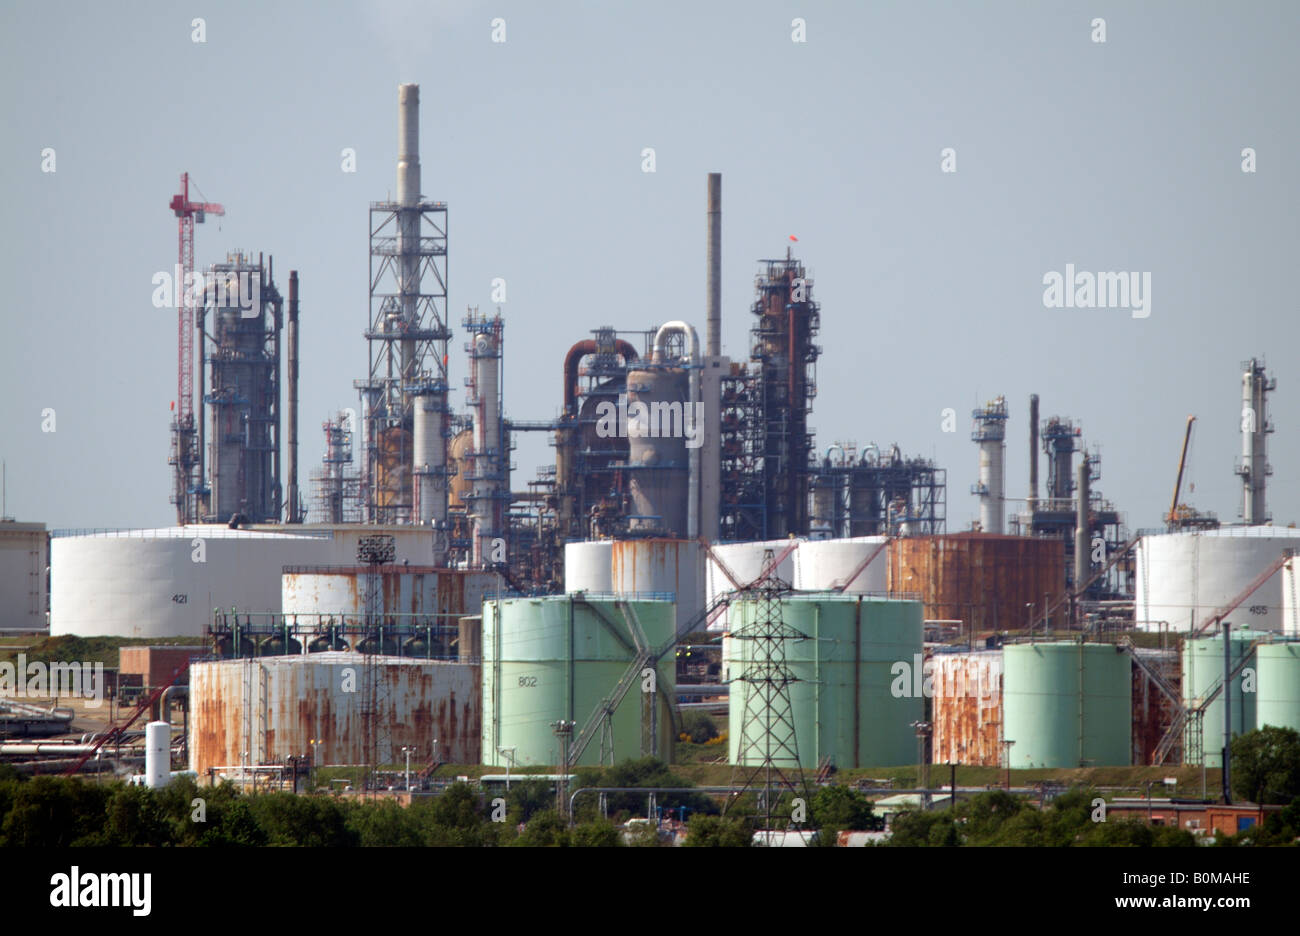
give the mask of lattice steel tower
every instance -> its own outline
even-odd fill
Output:
[[[784,792],[809,802],[809,792],[800,764],[789,684],[799,680],[787,663],[787,642],[809,639],[807,635],[783,621],[782,599],[792,591],[790,585],[774,577],[774,551],[766,550],[764,560],[765,576],[741,593],[743,622],[729,637],[740,642],[741,673],[733,675],[729,683],[743,687],[743,715],[732,782],[735,795],[728,801],[727,809],[747,791],[756,791],[759,799],[755,820],[763,830],[774,830],[773,821],[778,820],[782,831],[791,822],[792,802],[778,802]]]
[[[370,203],[370,319],[366,335],[369,351],[369,377],[356,383],[364,409],[362,483],[365,520],[376,523],[423,523],[444,527],[447,519],[447,448],[449,435],[447,361],[449,330],[447,314],[447,204],[422,199],[419,153],[418,85],[399,85],[399,147],[396,200]]]

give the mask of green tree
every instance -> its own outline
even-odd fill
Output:
[[[688,823],[688,833],[685,845],[689,847],[752,847],[753,837],[747,821],[742,818],[730,816],[725,817],[698,813],[691,817]]]
[[[1231,741],[1232,769],[1232,789],[1234,796],[1259,804],[1288,804],[1300,795],[1300,732],[1290,728],[1266,726],[1260,729],[1240,735]]]
[[[530,779],[511,783],[510,788],[505,797],[507,804],[507,821],[514,823],[527,822],[538,812],[555,808],[556,798],[554,783],[539,779]]]
[[[527,824],[523,832],[515,839],[513,844],[524,847],[567,847],[571,844],[569,831],[565,822],[554,809],[537,812]]]
[[[265,832],[268,844],[310,847],[345,847],[358,845],[357,833],[348,827],[345,807],[333,798],[313,796],[307,797],[285,792],[256,795],[250,799],[253,813],[258,824]]]
[[[0,827],[0,844],[16,847],[67,847],[77,844],[101,844],[106,804],[114,788],[112,784],[102,786],[86,784],[77,779],[38,776],[13,788],[12,801]]]
[[[867,797],[847,787],[836,785],[818,788],[811,796],[809,806],[810,817],[814,826],[826,832],[833,838],[835,832],[844,830],[869,831],[882,829],[884,825],[883,819],[874,815],[873,804]]]
[[[697,710],[690,710],[684,714],[682,721],[682,731],[689,736],[691,743],[703,744],[719,736],[719,730],[714,720],[705,712]]]
[[[576,847],[616,847],[623,845],[621,837],[616,827],[609,821],[591,821],[580,823],[572,829],[570,835],[571,844]]]

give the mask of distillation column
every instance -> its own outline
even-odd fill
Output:
[[[986,533],[1002,534],[1004,530],[1004,489],[1005,477],[1004,454],[1007,409],[1004,397],[1000,396],[983,407],[972,412],[975,423],[971,439],[979,444],[979,482],[972,487],[972,493],[977,494],[980,500],[980,529]]]

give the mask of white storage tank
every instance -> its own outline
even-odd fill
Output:
[[[611,575],[613,592],[616,596],[627,599],[670,599],[676,602],[676,625],[680,634],[692,625],[701,626],[704,607],[704,588],[703,575],[704,553],[699,543],[692,540],[650,538],[616,541],[611,544]]]
[[[0,521],[0,631],[43,631],[46,626],[46,589],[47,533],[44,524]]]
[[[1265,526],[1251,526],[1144,536],[1136,548],[1136,598],[1135,619],[1140,629],[1185,632],[1199,625],[1238,595],[1286,549],[1300,548],[1300,530]],[[1283,630],[1283,575],[1279,571],[1258,588],[1235,613],[1233,623],[1256,630],[1278,632]]]
[[[51,635],[150,637],[200,637],[206,634],[213,607],[279,611],[281,598],[281,569],[287,565],[331,562],[336,546],[329,534],[309,535],[253,532],[218,525],[148,530],[132,530],[53,536],[51,550]]]
[[[566,593],[585,592],[595,595],[607,595],[613,593],[612,564],[613,540],[566,543],[564,555],[564,580]]]
[[[889,541],[886,536],[865,536],[859,537],[803,542],[794,553],[793,587],[800,591],[830,591],[843,587],[843,593],[852,595],[875,594],[882,595],[887,594],[888,548],[880,548]],[[859,568],[874,552],[875,556],[864,570]]]
[[[712,546],[712,555],[725,564],[740,586],[752,584],[763,572],[765,553],[770,550],[774,558],[779,557],[792,544],[790,539],[721,544]],[[720,597],[735,590],[730,579],[713,558],[707,558],[706,563],[705,600],[709,607]],[[797,549],[778,563],[775,572],[777,578],[788,583],[793,583],[795,571],[795,555],[802,540],[794,540]],[[721,612],[709,630],[716,632],[727,631],[729,609]]]
[[[349,525],[260,526],[253,529],[233,529],[221,524],[141,530],[93,531],[54,531],[51,544],[51,634],[58,635],[152,637],[205,636],[213,608],[260,612],[281,611],[282,571],[287,566],[355,565],[360,537],[379,533],[394,536],[397,563],[429,565],[433,549],[433,533],[428,528]]]
[[[376,607],[388,615],[447,616],[441,623],[453,626],[462,615],[479,613],[484,598],[496,594],[498,579],[494,572],[446,569],[421,566],[380,565],[373,568],[363,566],[287,567],[282,576],[281,610],[287,615],[341,615],[346,622],[360,621],[366,613],[366,597],[369,577],[373,574],[380,593]]]

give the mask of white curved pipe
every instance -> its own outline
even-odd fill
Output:
[[[691,324],[681,321],[673,321],[662,324],[656,333],[653,344],[652,363],[663,363],[668,334],[679,333],[685,335],[687,342],[686,350],[690,368],[690,404],[692,415],[696,412],[696,405],[702,402],[699,343],[697,332]],[[687,537],[693,540],[699,536],[699,509],[700,469],[699,446],[689,448],[688,509],[688,524]],[[702,433],[703,427],[696,425],[695,430]]]

